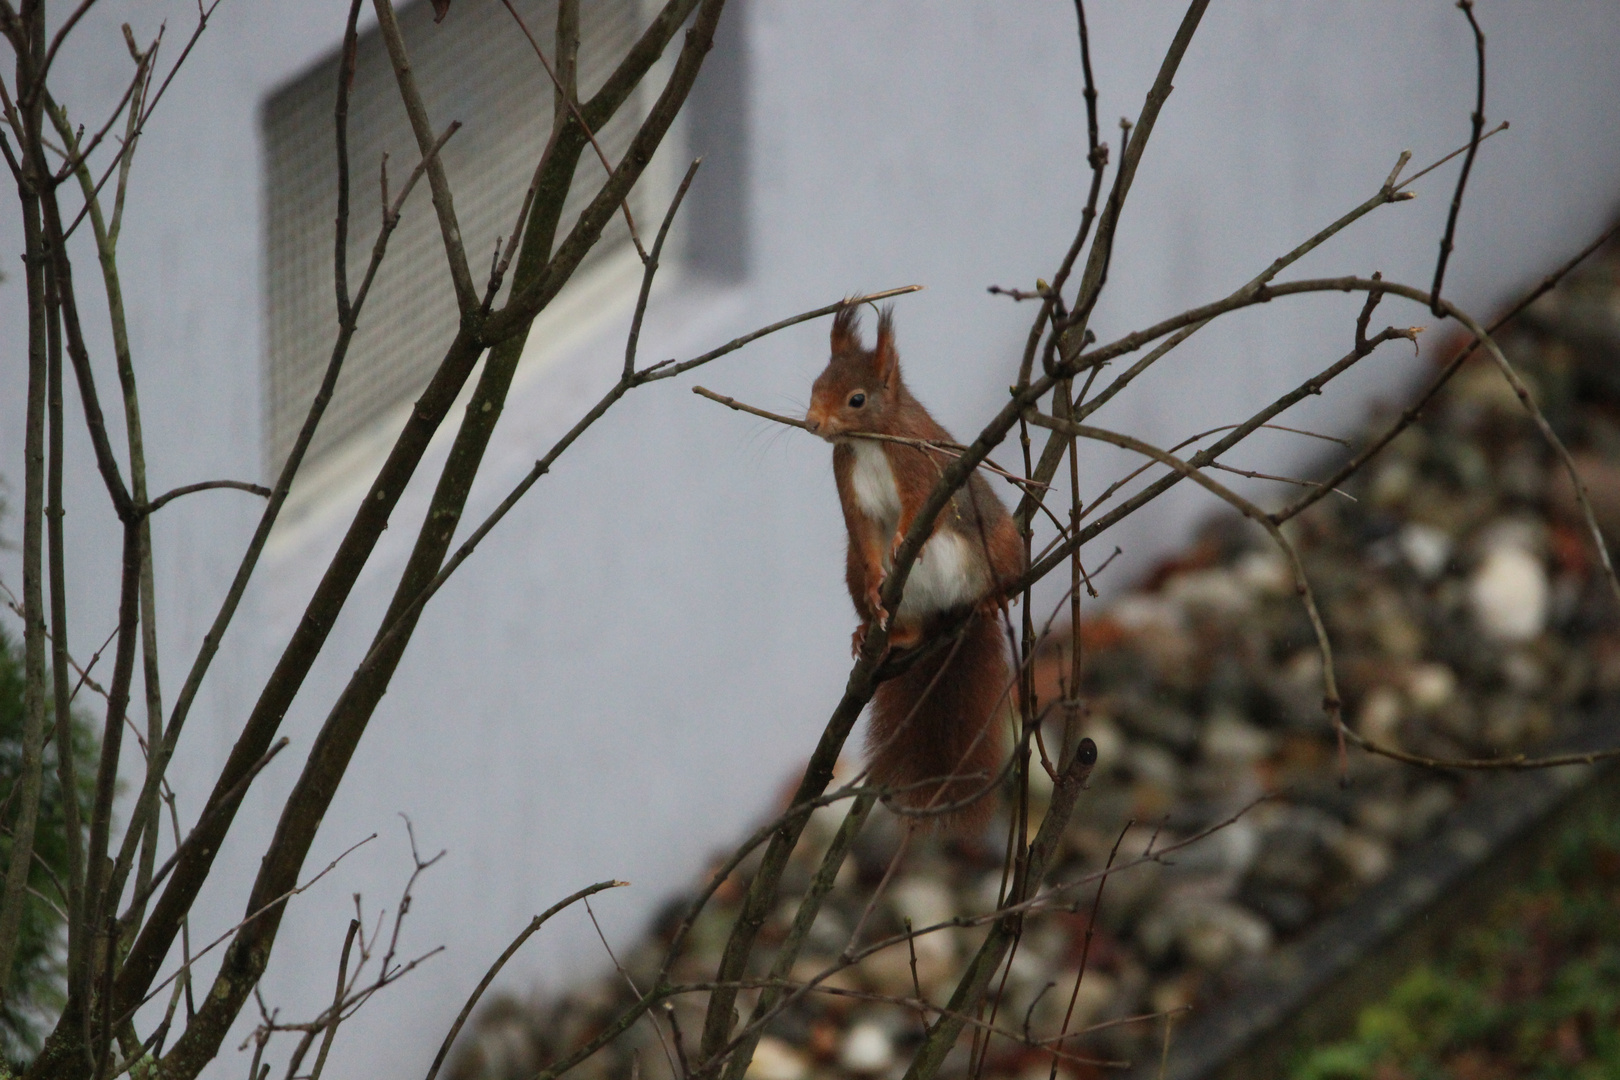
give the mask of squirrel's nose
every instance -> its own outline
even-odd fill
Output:
[[[806,417],[805,426],[808,431],[813,434],[818,433],[821,426],[821,422],[814,418]]]

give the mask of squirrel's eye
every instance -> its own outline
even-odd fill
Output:
[[[867,396],[863,393],[855,393],[848,399],[848,405],[853,408],[859,408],[863,406]]]

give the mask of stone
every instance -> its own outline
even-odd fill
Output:
[[[1179,935],[1181,947],[1192,962],[1206,968],[1218,968],[1241,956],[1257,955],[1270,947],[1272,940],[1271,929],[1260,917],[1238,905],[1221,901],[1200,905],[1187,921]]]
[[[851,1072],[863,1075],[872,1075],[882,1073],[889,1069],[895,1061],[895,1049],[891,1035],[882,1025],[869,1021],[863,1021],[856,1024],[846,1033],[839,1052],[839,1065]]]
[[[809,1057],[779,1038],[767,1035],[760,1038],[745,1075],[750,1080],[805,1080],[812,1069]]]
[[[1244,615],[1252,609],[1252,592],[1238,575],[1226,569],[1208,569],[1182,572],[1165,583],[1164,593],[1190,614],[1231,618]]]
[[[1128,768],[1138,778],[1166,790],[1174,790],[1179,784],[1181,768],[1174,755],[1162,747],[1151,743],[1139,742],[1132,745],[1127,760]]]
[[[1379,506],[1393,506],[1404,502],[1414,485],[1415,471],[1410,464],[1399,459],[1393,459],[1374,469],[1371,489],[1372,501]]]
[[[1292,569],[1285,557],[1273,551],[1252,551],[1240,556],[1234,569],[1238,580],[1255,592],[1271,596],[1292,595],[1294,588],[1294,577]]]
[[[1346,830],[1332,845],[1333,852],[1359,882],[1368,883],[1378,880],[1388,873],[1393,863],[1392,853],[1388,844],[1384,841],[1354,830]]]
[[[909,877],[898,882],[890,888],[889,902],[901,920],[909,919],[916,929],[944,922],[958,915],[956,899],[948,885],[941,879],[928,877]]]
[[[1488,637],[1505,642],[1523,642],[1539,637],[1546,624],[1549,594],[1547,573],[1540,557],[1517,545],[1499,544],[1489,549],[1469,581],[1469,601],[1476,624]]]
[[[1353,812],[1357,825],[1374,835],[1388,839],[1400,837],[1403,831],[1403,807],[1397,799],[1391,798],[1369,797],[1358,801]]]
[[[1445,532],[1431,525],[1419,523],[1410,523],[1402,528],[1398,536],[1398,548],[1410,567],[1423,579],[1431,580],[1440,576],[1445,570],[1453,550],[1452,540]]]
[[[1222,710],[1211,716],[1200,733],[1200,749],[1205,757],[1221,763],[1247,764],[1268,756],[1275,747],[1275,737],[1232,712]]]
[[[1279,933],[1290,934],[1304,926],[1310,921],[1314,913],[1314,906],[1308,897],[1299,892],[1286,889],[1247,889],[1238,898],[1247,907],[1261,914]]]
[[[1230,880],[1228,884],[1220,889],[1227,892],[1252,867],[1262,848],[1262,836],[1259,828],[1246,818],[1240,818],[1225,827],[1178,851],[1172,856],[1177,874],[1213,874]]]
[[[1396,749],[1400,748],[1399,729],[1402,718],[1402,703],[1400,694],[1394,688],[1382,685],[1373,688],[1364,698],[1356,716],[1355,726],[1358,733],[1370,741],[1385,747]]]
[[[1408,672],[1406,686],[1408,697],[1414,707],[1422,712],[1432,712],[1447,704],[1455,695],[1457,684],[1456,674],[1448,665],[1441,663],[1424,663],[1413,666]]]
[[[1209,969],[1219,968],[1241,956],[1258,954],[1271,946],[1272,930],[1263,919],[1242,906],[1226,901],[1173,896],[1144,919],[1136,934],[1146,954],[1162,963],[1175,950],[1194,965]]]
[[[1431,781],[1420,786],[1407,799],[1404,810],[1404,827],[1406,838],[1414,840],[1427,835],[1436,821],[1455,806],[1457,799],[1449,785]]]
[[[1500,669],[1505,680],[1512,689],[1523,695],[1535,695],[1542,691],[1546,682],[1546,666],[1528,649],[1516,649],[1508,652],[1502,658]]]

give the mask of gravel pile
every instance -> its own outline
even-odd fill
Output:
[[[1102,868],[1118,840],[1121,863],[1199,833],[1273,791],[1232,824],[1160,861],[1135,866],[1108,879],[1079,992],[1074,990],[1096,887],[1076,890],[1077,909],[1030,920],[1001,990],[994,1023],[1037,1039],[1057,1033],[1074,998],[1069,1054],[1112,1062],[1157,1056],[1164,1021],[1127,1018],[1217,1002],[1270,952],[1389,872],[1397,857],[1488,777],[1424,770],[1351,750],[1345,786],[1335,739],[1322,717],[1320,657],[1285,562],[1256,529],[1232,517],[1218,517],[1188,549],[1081,626],[1091,736],[1100,758],[1051,880],[1068,880]],[[1320,501],[1292,525],[1332,638],[1347,721],[1369,739],[1432,757],[1489,757],[1526,751],[1555,737],[1582,705],[1620,691],[1620,619],[1559,465],[1493,364],[1476,356],[1412,427],[1343,490]],[[1595,258],[1506,329],[1500,341],[1576,458],[1607,533],[1620,537],[1620,253]],[[861,994],[945,1001],[983,929],[960,928],[886,950],[831,978],[772,1025],[748,1074],[758,1080],[897,1075],[922,1034],[916,1010]],[[622,976],[611,972],[565,994],[489,1003],[462,1042],[452,1074],[460,1080],[527,1077],[591,1035],[631,998]],[[1004,813],[980,839],[917,839],[860,934],[863,941],[995,906],[1009,819]],[[879,808],[858,840],[793,972],[807,979],[837,961],[899,845],[901,827]],[[669,1075],[666,1050],[647,1019],[572,1075],[619,1078]],[[711,978],[743,890],[734,877],[698,921],[673,980]],[[843,807],[817,811],[785,882],[784,897],[799,895],[843,815]],[[984,1076],[1047,1077],[1052,1055],[999,1037],[990,1041]],[[620,959],[641,988],[650,986],[684,898]],[[1070,645],[1066,634],[1038,657],[1041,698],[1056,698]],[[763,931],[761,973],[796,909],[786,900]],[[688,1044],[701,1031],[702,994],[676,1006]],[[1076,1078],[1114,1071],[1067,1059],[1059,1071]],[[966,1037],[943,1074],[967,1074]],[[1365,431],[1379,431],[1394,415],[1374,412]],[[1044,777],[1037,767],[1031,800],[1039,807]]]

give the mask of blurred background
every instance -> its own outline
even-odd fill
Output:
[[[426,854],[448,852],[418,885],[403,950],[446,950],[362,1011],[336,1043],[334,1068],[375,1073],[422,1068],[467,990],[527,917],[581,885],[613,876],[634,882],[597,905],[609,937],[632,935],[711,850],[761,816],[798,768],[843,684],[852,617],[841,580],[842,528],[825,445],[694,398],[693,381],[765,408],[798,414],[826,354],[823,322],[778,334],[676,383],[637,391],[571,450],[431,605],[308,860],[311,872],[366,835],[380,834],[291,907],[262,992],[293,1015],[319,1008],[354,904],[391,910],[411,867],[402,813]],[[896,315],[908,382],[944,424],[967,437],[1003,398],[1034,311],[985,292],[1050,276],[1071,238],[1089,180],[1074,11],[1066,4],[789,3],[733,0],[684,125],[664,148],[637,206],[645,235],[690,156],[705,154],[675,257],[666,261],[641,341],[644,361],[691,356],[760,325],[859,291],[922,283]],[[120,250],[154,491],[213,477],[267,480],[279,465],[287,407],[301,412],[299,365],[325,361],[313,298],[328,293],[332,190],[318,170],[330,147],[330,76],[347,4],[225,0],[140,143]],[[1473,38],[1451,3],[1232,3],[1213,5],[1186,58],[1137,176],[1094,327],[1105,340],[1230,291],[1377,189],[1403,149],[1421,167],[1466,142],[1474,92]],[[1605,2],[1535,6],[1481,2],[1477,14],[1490,42],[1489,122],[1512,122],[1478,152],[1446,291],[1482,317],[1574,252],[1612,218],[1620,189],[1620,22]],[[402,273],[361,328],[366,361],[345,374],[343,429],[318,448],[199,701],[172,775],[183,815],[195,812],[414,393],[410,364],[437,359],[406,321],[415,302]],[[1347,351],[1358,298],[1268,304],[1202,332],[1099,416],[1099,423],[1164,443],[1242,416]],[[537,328],[468,512],[480,518],[618,374],[636,272],[611,244]],[[448,442],[440,440],[282,729],[293,747],[259,779],[191,926],[196,941],[232,926],[301,754],[379,620]],[[494,87],[511,64],[534,89],[540,74],[495,0],[458,0],[436,30],[418,3],[405,14],[415,48],[446,57],[425,79],[438,123],[460,119],[451,179],[477,188],[480,154],[518,153],[494,136],[515,124]],[[220,491],[179,501],[154,519],[164,678],[178,686],[261,509],[250,496]],[[1427,287],[1458,164],[1420,180],[1416,200],[1381,209],[1299,264],[1293,274],[1371,273]],[[108,1],[95,8],[56,64],[58,93],[79,120],[94,125],[129,77],[121,21],[147,41],[167,19],[169,58],[196,18],[190,3]],[[88,651],[115,623],[117,533],[82,433],[70,427],[69,534],[75,651]],[[1181,14],[1179,5],[1093,5],[1088,11],[1104,139],[1117,149],[1119,116],[1135,117]],[[1124,550],[1098,584],[1115,591],[1186,539],[1208,502],[1180,488],[1097,543],[1093,560]],[[1350,431],[1367,402],[1399,393],[1428,365],[1391,345],[1290,421],[1328,433]],[[569,913],[506,968],[503,986],[555,983],[602,966],[600,946],[581,913]],[[378,151],[402,177],[417,155],[384,96],[355,153],[355,250],[370,248]],[[20,273],[9,258],[0,294],[0,344],[18,386],[25,338]],[[498,27],[499,63],[473,66],[432,36]],[[1243,466],[1280,472],[1316,450],[1279,435],[1245,452]],[[522,188],[468,229],[471,252],[485,251],[509,221]],[[21,461],[21,398],[0,413],[2,460]],[[601,7],[600,42],[645,12],[630,2]],[[1426,311],[1386,300],[1380,320],[1430,324]],[[425,189],[407,204],[407,226],[433,231]],[[448,290],[431,245],[424,252],[427,296]],[[0,218],[6,251],[22,248],[14,203]],[[1096,454],[1091,493],[1116,474],[1117,458]],[[105,340],[91,343],[106,386],[115,378]],[[522,9],[549,48],[545,4]],[[16,587],[17,552],[3,551],[0,572]]]

